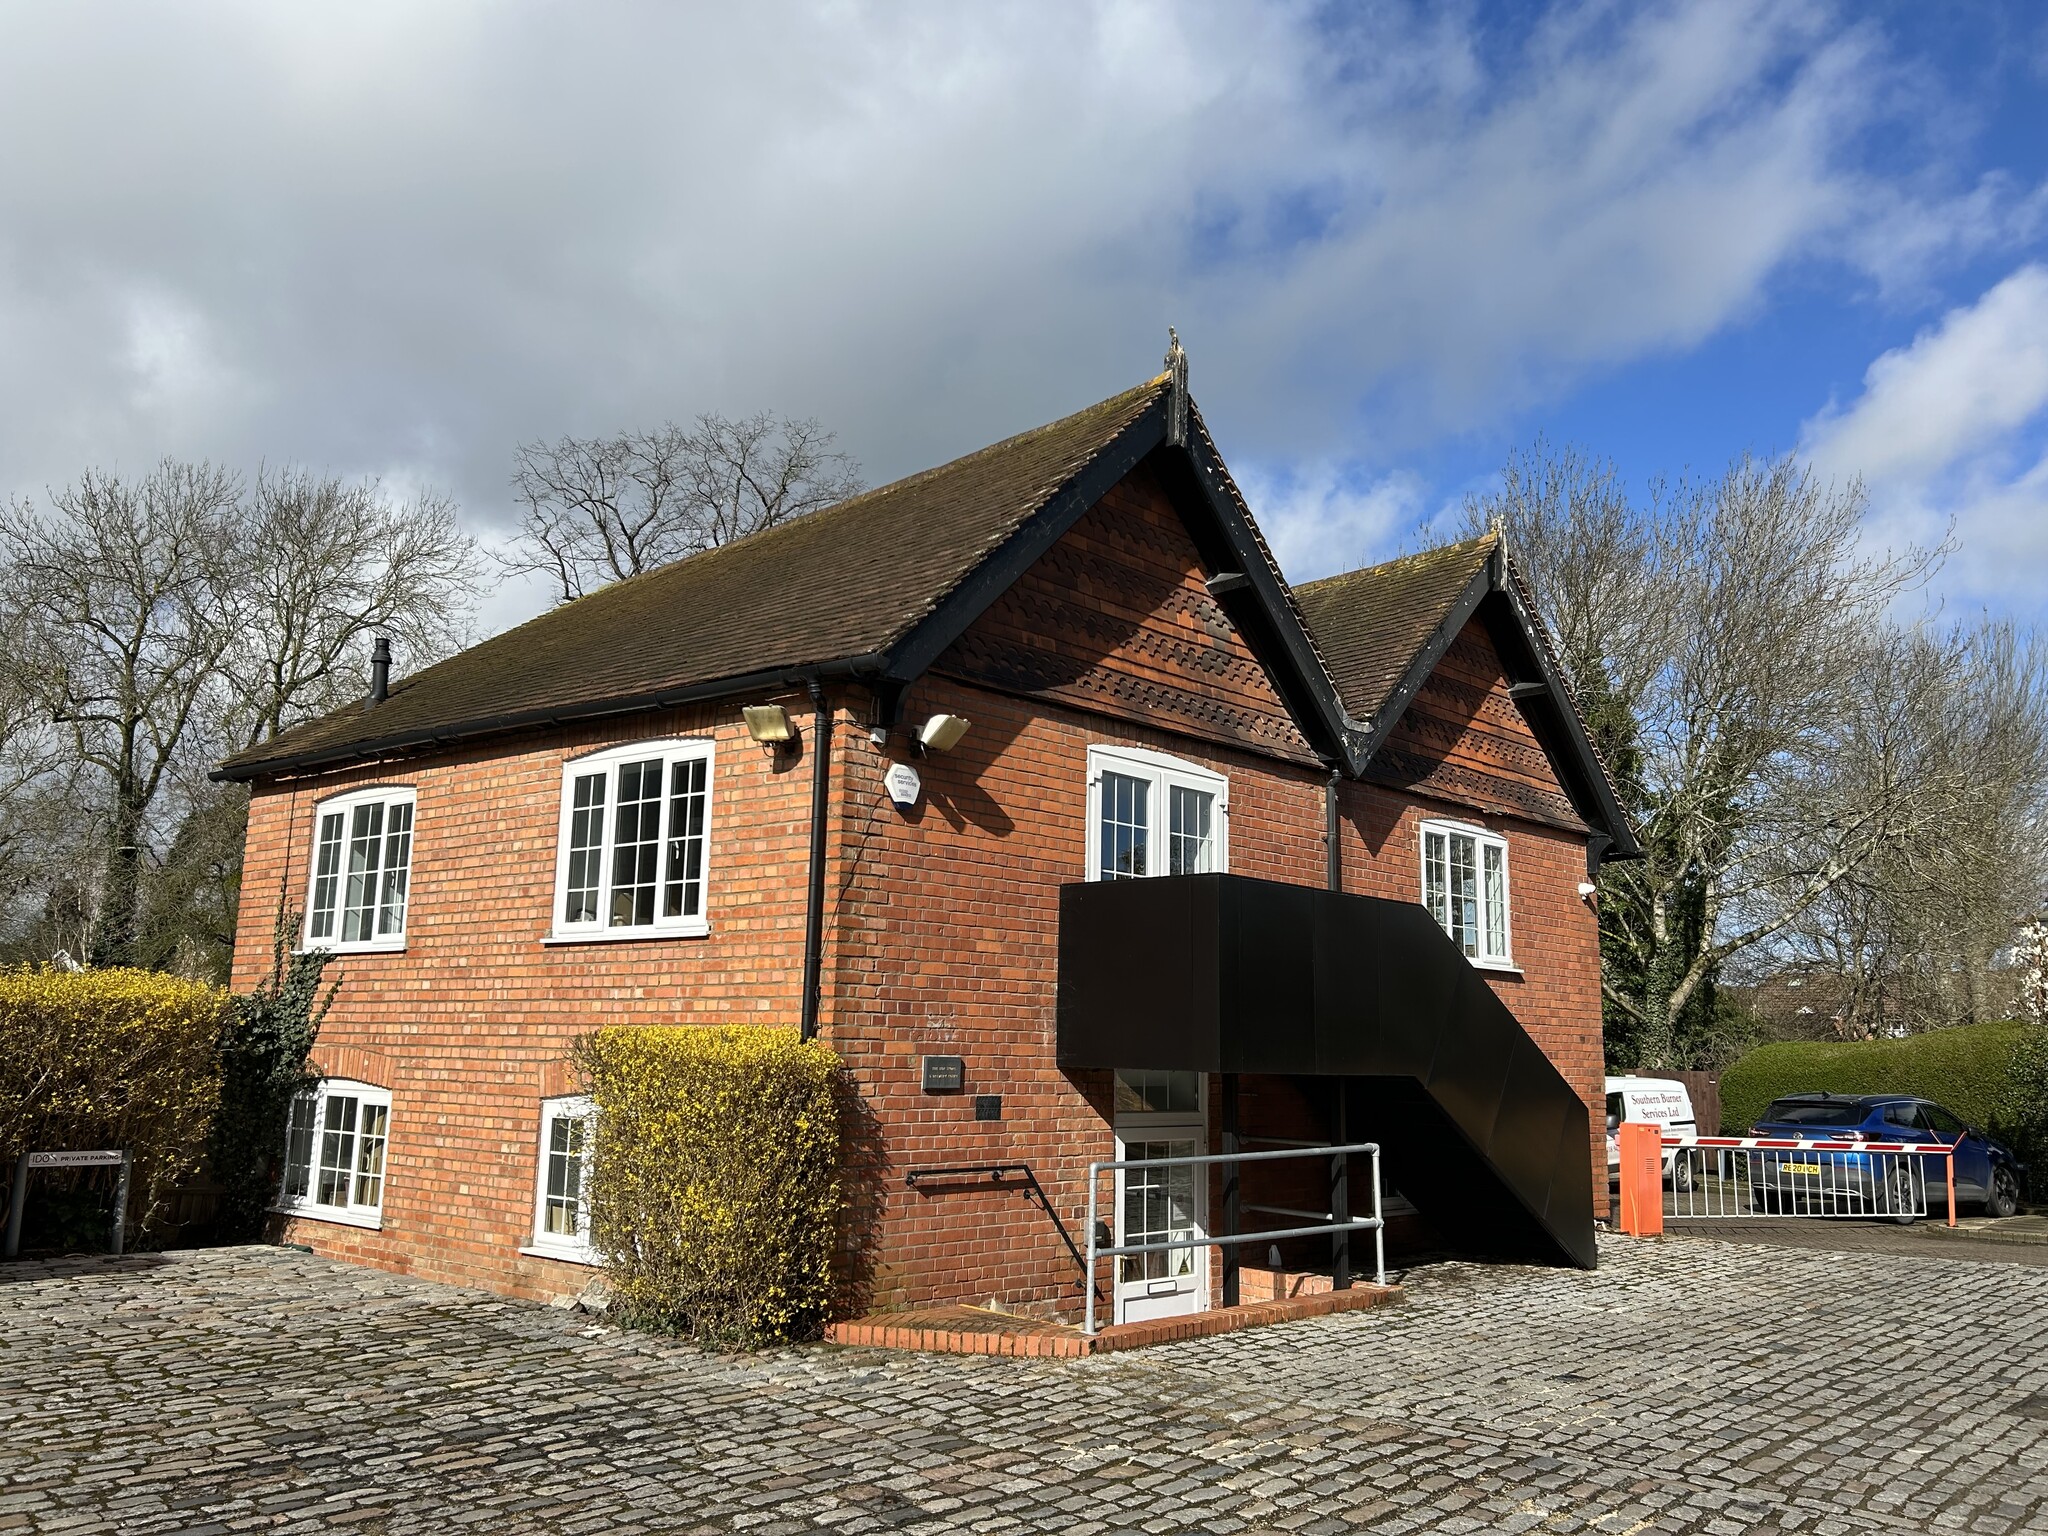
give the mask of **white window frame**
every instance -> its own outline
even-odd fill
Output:
[[[1463,837],[1473,840],[1476,876],[1478,883],[1479,954],[1465,956],[1469,963],[1480,969],[1520,973],[1513,959],[1512,870],[1508,839],[1504,835],[1475,824],[1444,819],[1428,819],[1418,825],[1419,899],[1448,935],[1450,931],[1447,915],[1439,915],[1430,904],[1429,846],[1432,835],[1446,838],[1446,903],[1448,899],[1449,837]],[[1500,855],[1501,895],[1497,954],[1489,952],[1493,935],[1485,887],[1485,849],[1496,849]]]
[[[541,1106],[531,1242],[520,1250],[525,1255],[593,1266],[602,1266],[602,1255],[591,1246],[589,1238],[589,1183],[596,1112],[592,1099],[582,1094],[543,1099]],[[546,1230],[550,1172],[551,1145],[556,1124],[566,1118],[586,1121],[586,1131],[580,1158],[577,1230],[573,1239]]]
[[[391,1095],[388,1090],[352,1079],[322,1079],[313,1089],[294,1098],[286,1130],[285,1169],[275,1210],[287,1215],[379,1230],[390,1178]],[[381,1110],[382,1133],[374,1173],[366,1173],[362,1159],[365,1126],[364,1111]],[[319,1201],[319,1174],[328,1167],[346,1168],[346,1199],[340,1204]],[[325,1129],[330,1101],[353,1098],[356,1108],[346,1131],[330,1132]],[[344,1165],[330,1165],[327,1161],[329,1135],[348,1137]],[[307,1160],[294,1164],[294,1142],[301,1125],[308,1127]],[[291,1192],[294,1166],[306,1168],[306,1187],[303,1195]],[[358,1201],[364,1178],[376,1179],[374,1201]]]
[[[557,843],[558,854],[547,943],[609,942],[664,937],[701,937],[708,934],[713,864],[712,823],[715,811],[714,743],[710,740],[673,738],[626,744],[587,754],[564,763]],[[615,871],[619,769],[623,764],[659,759],[661,763],[660,825],[656,839],[655,918],[649,923],[609,925],[604,920]],[[700,912],[667,918],[662,915],[673,799],[670,789],[674,764],[701,761],[704,766],[704,817]],[[573,799],[577,780],[602,771],[607,784],[601,819],[596,916],[586,922],[565,921],[572,853],[572,823],[576,810]]]
[[[1087,756],[1086,879],[1095,882],[1104,878],[1101,866],[1101,833],[1103,778],[1107,771],[1146,781],[1151,785],[1148,810],[1148,868],[1143,878],[1162,876],[1170,871],[1171,790],[1183,787],[1213,796],[1213,855],[1211,872],[1227,874],[1229,841],[1228,778],[1198,764],[1150,749],[1116,746],[1090,746]]]
[[[347,954],[402,952],[406,947],[418,829],[416,792],[413,788],[387,785],[354,790],[323,799],[314,806],[302,938],[302,949]],[[388,856],[394,835],[390,830],[394,810],[403,806],[407,815],[404,889],[397,932],[376,934],[369,938],[349,940],[342,937],[348,914],[349,860],[355,811],[374,802],[383,804],[377,837],[378,868],[372,876],[379,891],[371,911],[379,914],[385,901],[383,889],[389,878]],[[336,816],[341,821],[333,868],[322,871],[326,824]],[[314,931],[323,915],[331,918],[330,932],[320,935]],[[322,905],[322,885],[331,881],[331,906]]]

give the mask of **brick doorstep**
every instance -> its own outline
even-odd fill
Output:
[[[1091,1337],[1075,1327],[964,1306],[886,1313],[827,1326],[826,1341],[835,1345],[1042,1358],[1077,1358],[1208,1336],[1328,1314],[1396,1304],[1405,1299],[1402,1287],[1361,1284],[1347,1290],[1219,1308],[1182,1316],[1106,1327]]]

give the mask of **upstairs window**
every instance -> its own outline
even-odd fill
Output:
[[[709,812],[712,744],[704,741],[666,741],[616,748],[568,763],[564,771],[553,936],[556,940],[615,939],[706,933]]]
[[[590,1245],[590,1218],[587,1188],[596,1110],[589,1097],[562,1097],[542,1102],[535,1219],[530,1253],[577,1263],[596,1263],[599,1259]]]
[[[1432,915],[1474,964],[1510,967],[1507,844],[1503,838],[1476,828],[1448,823],[1425,822],[1421,827],[1423,900]]]
[[[293,1100],[288,1121],[285,1174],[278,1207],[287,1213],[370,1227],[380,1226],[390,1119],[390,1094],[385,1090],[350,1080],[331,1079]]]
[[[1227,870],[1227,780],[1203,767],[1160,753],[1136,748],[1096,747],[1089,749],[1089,839],[1087,873],[1089,879],[1118,879]]]
[[[322,802],[315,812],[312,863],[307,904],[306,947],[345,952],[403,949],[416,799],[411,789],[380,788],[349,793]]]

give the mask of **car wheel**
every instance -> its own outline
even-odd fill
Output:
[[[1676,1193],[1691,1193],[1694,1187],[1695,1175],[1692,1160],[1681,1151],[1674,1158],[1672,1169],[1672,1187]]]
[[[1985,1214],[1994,1218],[2010,1217],[2017,1212],[2019,1201],[2019,1190],[2017,1177],[2011,1169],[2002,1165],[1994,1168],[1985,1205]]]
[[[1896,1168],[1887,1183],[1891,1218],[1897,1225],[1911,1226],[1917,1218],[1916,1184],[1911,1170],[1903,1164]]]

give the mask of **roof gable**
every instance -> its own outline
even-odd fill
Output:
[[[1103,495],[935,661],[932,668],[998,690],[1140,721],[1208,740],[1241,745],[1311,763],[1316,760],[1272,677],[1207,584],[1214,567],[1202,555],[1160,470],[1170,451],[1160,448]]]
[[[1363,746],[1354,771],[1361,774],[1388,742],[1403,714],[1470,621],[1483,622],[1509,682],[1509,692],[1552,764],[1577,816],[1594,829],[1597,858],[1639,857],[1638,842],[1529,598],[1498,535],[1491,534],[1298,587],[1295,594],[1346,707],[1363,729]]]

